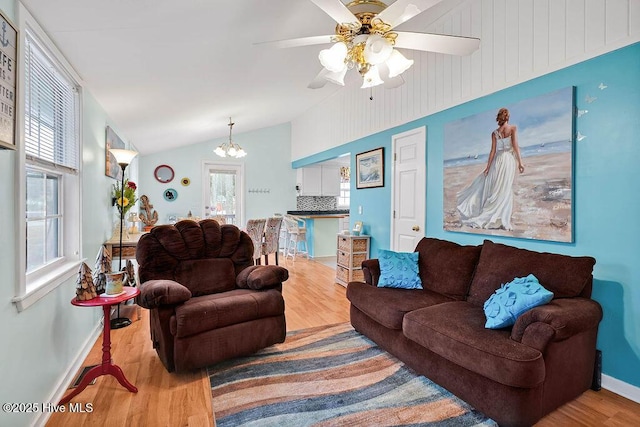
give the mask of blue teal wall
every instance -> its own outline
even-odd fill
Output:
[[[391,136],[421,126],[427,126],[426,166],[427,170],[426,211],[426,235],[467,244],[480,244],[486,236],[443,231],[443,129],[447,122],[570,86],[576,86],[576,107],[589,112],[576,120],[576,130],[587,137],[575,144],[574,201],[575,216],[574,220],[575,242],[570,244],[497,237],[491,236],[491,240],[534,250],[596,257],[593,296],[604,308],[604,319],[600,326],[598,346],[603,352],[603,373],[640,388],[640,271],[637,267],[640,256],[640,187],[637,173],[640,153],[640,44],[636,44],[438,113],[294,162],[293,167],[300,167],[351,152],[353,170],[355,153],[385,146],[385,165],[391,165]],[[380,248],[388,248],[390,243],[391,167],[385,167],[385,188],[356,190],[353,182],[351,190],[351,221],[362,220],[365,225],[365,232],[372,235],[372,255]],[[584,100],[587,94],[598,99],[589,104]],[[604,91],[597,88],[601,82],[608,86]],[[358,214],[357,206],[363,206],[363,215]]]

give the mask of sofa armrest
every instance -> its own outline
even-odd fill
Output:
[[[176,305],[181,304],[190,299],[192,295],[189,289],[179,283],[172,280],[150,280],[139,285],[140,293],[137,298],[138,305],[148,309],[154,309],[164,305]]]
[[[271,288],[276,288],[289,278],[288,270],[282,267],[273,265],[266,265],[264,266],[258,265],[248,267],[241,271],[236,278],[236,285],[240,288],[246,288],[256,290]]]
[[[370,285],[377,286],[380,275],[380,268],[378,259],[369,259],[362,262],[362,268],[364,276],[365,282]]]
[[[511,339],[536,348],[542,351],[550,341],[560,341],[583,332],[597,327],[603,316],[601,305],[593,300],[579,297],[555,299],[548,304],[536,307],[524,313],[516,320],[511,333]]]

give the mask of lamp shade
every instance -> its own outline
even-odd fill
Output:
[[[335,72],[341,72],[346,66],[345,61],[348,51],[346,44],[342,42],[337,42],[329,49],[325,49],[321,50],[318,56],[321,63],[328,71]]]
[[[368,88],[376,86],[384,83],[380,77],[378,68],[374,65],[372,65],[363,77],[363,83],[361,88]]]
[[[129,165],[133,159],[139,154],[135,151],[122,149],[109,149],[109,152],[114,156],[116,160],[119,165]]]
[[[377,65],[386,61],[392,55],[393,48],[390,42],[379,34],[372,34],[367,39],[364,50],[364,57],[367,62],[373,65]]]
[[[401,74],[408,69],[413,65],[414,61],[406,59],[400,52],[394,49],[388,60],[386,61],[389,71],[389,77],[392,78]]]
[[[226,153],[225,149],[221,146],[218,146],[214,151],[214,153],[221,157],[226,157]]]

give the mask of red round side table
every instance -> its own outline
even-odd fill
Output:
[[[136,297],[140,292],[137,287],[126,287],[125,285],[123,294],[113,297],[106,297],[102,295],[90,300],[80,301],[75,298],[71,300],[71,304],[81,307],[96,307],[101,306],[104,312],[103,331],[102,360],[101,364],[94,367],[87,372],[77,387],[60,401],[60,405],[67,404],[70,400],[81,392],[96,378],[103,375],[111,375],[115,377],[123,387],[132,392],[136,392],[139,390],[129,382],[125,377],[123,372],[120,367],[112,363],[111,355],[110,324],[110,307]]]

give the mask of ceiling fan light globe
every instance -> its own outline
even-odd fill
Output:
[[[379,72],[377,67],[372,65],[363,77],[363,83],[361,88],[370,88],[385,83],[380,77]]]
[[[377,65],[385,62],[391,55],[393,51],[393,48],[390,42],[385,38],[378,34],[373,34],[368,37],[364,51],[364,57],[367,62],[373,65]]]
[[[321,50],[318,56],[320,62],[328,71],[335,72],[339,72],[346,67],[345,61],[348,51],[346,44],[342,42],[337,42],[329,49],[325,49]]]
[[[413,60],[409,60],[397,50],[393,49],[393,51],[388,59],[387,58],[386,64],[389,70],[389,77],[392,78],[397,76],[401,74],[412,66],[414,62]]]
[[[327,72],[324,76],[325,79],[331,83],[338,84],[336,85],[345,86],[344,79],[347,71],[347,67],[345,66],[343,70],[339,72]]]

